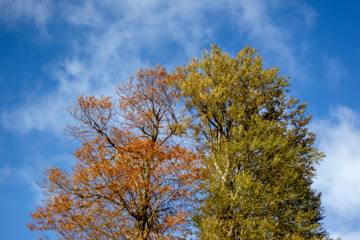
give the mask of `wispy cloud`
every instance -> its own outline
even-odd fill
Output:
[[[62,18],[63,16],[67,22],[74,25],[83,25],[95,28],[100,28],[104,25],[104,21],[102,17],[98,12],[97,7],[94,2],[90,1],[80,1],[80,3],[76,4],[72,4],[68,2],[64,2],[62,5],[63,12],[61,14]]]
[[[352,232],[348,230],[343,231],[345,232],[332,232],[331,238],[332,237],[334,239],[340,237],[341,240],[359,240],[360,238],[360,233],[358,232]]]
[[[0,168],[0,189],[3,187],[8,187],[10,186],[14,188],[20,188],[20,187],[25,185],[26,187],[32,191],[34,199],[28,199],[28,201],[31,201],[37,204],[41,203],[41,199],[45,199],[44,198],[41,193],[40,187],[35,183],[34,179],[35,173],[39,173],[34,168],[30,167],[14,167],[6,166],[2,168]]]
[[[5,186],[6,187],[10,186],[15,188],[20,189],[24,186],[33,193],[33,199],[28,199],[29,203],[30,201],[36,204],[40,204],[42,199],[46,198],[42,193],[42,189],[36,184],[35,180],[41,181],[45,176],[41,172],[49,167],[60,167],[64,169],[69,170],[72,163],[73,163],[74,157],[69,154],[64,154],[52,156],[51,155],[47,157],[38,155],[31,153],[35,155],[33,155],[24,161],[22,165],[13,166],[7,165],[0,167],[0,189]]]
[[[66,106],[72,103],[79,94],[114,94],[114,86],[135,73],[138,68],[155,63],[148,59],[152,55],[165,59],[171,54],[160,45],[174,42],[185,50],[179,52],[198,52],[200,42],[209,32],[201,15],[195,12],[200,8],[200,4],[192,4],[196,9],[192,9],[189,5],[178,3],[170,5],[145,1],[122,1],[121,5],[116,1],[104,1],[100,3],[93,1],[83,1],[75,5],[69,2],[58,5],[63,20],[71,24],[70,28],[81,29],[77,35],[70,39],[72,47],[58,59],[65,59],[49,63],[46,67],[48,73],[56,82],[56,88],[37,99],[33,99],[18,108],[2,113],[1,117],[3,126],[17,131],[26,132],[32,129],[41,130],[48,130],[58,133],[69,120],[66,111]],[[169,62],[174,61],[174,57],[170,57]],[[195,47],[198,51],[192,51]],[[202,34],[198,33],[202,29]]]
[[[293,77],[299,78],[304,81],[310,78],[306,73],[308,67],[303,60],[303,52],[307,45],[306,31],[314,25],[317,16],[316,11],[304,2],[300,1],[285,2],[281,1],[272,1],[256,0],[254,1],[241,1],[234,3],[232,9],[233,21],[237,23],[239,32],[243,32],[249,41],[254,43],[254,46],[261,49],[262,56],[266,55],[265,63],[271,66],[281,66],[282,70]]]
[[[5,167],[0,168],[0,186],[8,180],[8,179],[11,175],[12,171],[11,172],[11,167],[7,166],[3,166]]]
[[[294,30],[281,26],[275,21],[273,12],[283,11],[283,6],[278,3],[273,5],[263,0],[251,1],[231,1],[227,4],[219,1],[192,1],[188,0],[169,3],[165,1],[128,0],[120,1],[111,0],[101,1],[64,1],[60,3],[49,0],[38,1],[28,1],[28,3],[45,10],[30,15],[38,22],[46,23],[46,19],[57,16],[59,21],[65,23],[64,28],[77,33],[68,39],[63,39],[70,48],[61,56],[57,56],[59,60],[48,64],[47,72],[56,82],[56,88],[35,100],[31,100],[18,108],[2,113],[2,122],[5,127],[26,132],[32,129],[43,130],[51,130],[56,133],[69,121],[66,112],[66,106],[72,103],[79,94],[113,94],[113,87],[135,73],[136,69],[159,62],[171,68],[176,65],[185,63],[194,56],[199,56],[202,48],[209,48],[208,44],[226,36],[215,36],[217,30],[224,26],[217,24],[217,18],[228,18],[225,14],[230,14],[230,21],[234,21],[238,27],[234,31],[246,35],[248,41],[256,42],[263,48],[262,55],[269,56],[275,56],[284,63],[283,68],[288,68],[290,72],[301,71],[302,67],[294,49],[291,36]],[[300,13],[294,17],[306,22],[306,14]],[[49,16],[50,9],[56,9],[59,13]],[[300,12],[308,12],[302,3]],[[10,6],[15,9],[16,4]],[[16,11],[22,12],[21,8]]]
[[[339,83],[340,80],[346,78],[348,75],[345,66],[337,59],[332,57],[328,57],[327,55],[327,57],[323,57],[323,60],[325,63],[326,76],[329,82],[332,83],[331,86],[337,87]]]
[[[314,185],[318,189],[323,193],[323,203],[328,216],[327,221],[331,230],[341,234],[351,233],[352,224],[358,217],[360,213],[360,192],[359,188],[360,182],[360,177],[359,173],[360,165],[360,150],[359,146],[360,140],[360,114],[352,110],[345,107],[339,107],[331,110],[331,116],[325,120],[316,120],[311,126],[314,132],[318,134],[318,141],[319,147],[327,156],[317,169],[318,175]],[[360,232],[352,233],[352,236],[359,236]],[[350,237],[345,239],[359,239],[348,236]]]
[[[13,27],[18,22],[25,23],[29,21],[33,23],[39,27],[43,27],[46,23],[50,16],[51,8],[50,10],[51,4],[50,0],[0,0],[0,20],[7,25]]]
[[[308,5],[304,4],[300,4],[300,8],[298,8],[303,14],[304,15],[305,23],[308,27],[311,27],[315,25],[316,23],[317,18],[319,17],[319,13],[313,8]]]

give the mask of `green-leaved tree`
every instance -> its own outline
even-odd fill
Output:
[[[211,172],[202,184],[202,199],[194,219],[199,230],[200,239],[321,239],[328,235],[319,222],[324,218],[320,200],[320,194],[310,188],[316,171],[314,166],[325,156],[314,147],[315,135],[306,128],[312,116],[305,115],[306,104],[299,104],[299,100],[286,95],[286,89],[290,84],[287,77],[281,76],[278,68],[263,68],[262,59],[256,54],[256,50],[247,47],[239,52],[235,58],[225,53],[216,45],[212,45],[211,52],[205,51],[201,60],[194,58],[188,66],[177,68],[177,74],[182,75],[181,81],[175,85],[181,90],[184,103],[194,119],[190,125],[192,136],[200,141],[206,154],[205,168]]]

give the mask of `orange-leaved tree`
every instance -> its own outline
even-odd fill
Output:
[[[174,106],[177,93],[168,87],[169,80],[173,81],[178,76],[169,74],[163,67],[156,65],[154,69],[147,68],[139,70],[135,78],[131,77],[129,82],[117,87],[118,101],[108,97],[96,98],[92,96],[78,97],[77,106],[68,108],[70,113],[81,125],[68,127],[68,133],[82,142],[82,146],[74,154],[77,160],[70,174],[58,168],[50,168],[45,171],[47,178],[40,184],[48,198],[32,213],[33,222],[27,225],[32,230],[55,230],[61,239],[182,239],[191,233],[189,210],[197,181],[201,176],[200,171],[199,156],[188,148],[175,143],[174,137],[182,132]]]

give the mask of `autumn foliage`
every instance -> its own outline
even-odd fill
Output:
[[[74,154],[77,160],[70,174],[58,168],[50,168],[45,171],[47,178],[40,184],[48,197],[31,215],[34,222],[28,225],[31,230],[53,230],[59,233],[61,239],[184,239],[190,232],[188,211],[200,173],[199,155],[175,143],[174,136],[181,130],[174,107],[176,93],[168,87],[169,77],[176,78],[176,75],[169,75],[163,67],[157,65],[154,69],[141,69],[133,79],[117,88],[119,98],[115,100],[109,97],[96,98],[92,96],[77,98],[78,106],[68,108],[72,116],[80,122],[80,126],[68,126],[68,133],[82,142],[82,146]]]
[[[116,89],[119,98],[86,96],[78,96],[77,105],[69,108],[69,112],[80,124],[67,127],[67,134],[81,141],[82,145],[74,154],[77,160],[70,173],[57,168],[50,168],[45,171],[47,178],[40,184],[48,198],[32,213],[33,223],[27,224],[31,230],[52,230],[58,232],[61,239],[189,239],[193,237],[206,240],[271,239],[325,239],[328,235],[321,222],[325,215],[321,203],[321,194],[312,188],[316,165],[325,155],[314,146],[316,135],[307,129],[312,115],[306,115],[306,104],[288,95],[288,77],[281,76],[278,68],[263,68],[262,58],[257,55],[256,50],[246,47],[233,58],[214,44],[210,51],[204,51],[202,59],[193,59],[188,66],[178,67],[174,73],[168,74],[164,68],[158,65],[153,69],[141,69],[136,75]]]

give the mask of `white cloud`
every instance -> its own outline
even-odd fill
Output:
[[[5,183],[8,177],[11,176],[11,168],[9,166],[5,166],[1,168],[0,169],[0,186],[4,183]]]
[[[289,56],[291,55],[289,47],[287,42],[289,41],[290,34],[288,29],[277,26],[273,19],[271,17],[271,10],[274,10],[268,2],[261,0],[257,0],[255,1],[241,1],[240,4],[242,12],[241,16],[238,20],[239,27],[249,32],[250,37],[257,40],[267,49],[271,50],[276,51],[281,55],[288,59],[290,58],[292,60]],[[239,15],[235,12],[234,16]]]
[[[301,12],[304,14],[305,20],[306,25],[310,27],[314,25],[316,23],[316,19],[319,17],[319,13],[315,10],[309,6],[307,5],[302,5],[300,8]]]
[[[350,222],[358,222],[360,211],[360,176],[359,172],[360,166],[360,114],[353,111],[345,107],[339,107],[332,110],[330,118],[325,120],[316,120],[311,126],[317,136],[319,147],[327,156],[317,169],[317,177],[314,186],[322,192],[323,196],[322,198],[327,217],[326,221],[331,231],[338,232],[342,239],[360,239],[354,236],[360,236],[360,231],[351,233],[352,226],[348,226]]]
[[[59,59],[65,59],[50,63],[45,69],[56,82],[56,89],[52,90],[46,94],[38,97],[38,99],[31,98],[22,106],[2,113],[1,118],[4,127],[22,132],[27,132],[32,129],[41,130],[48,130],[58,133],[70,120],[66,111],[67,105],[73,103],[79,94],[114,95],[114,86],[134,75],[136,70],[150,64],[147,60],[141,59],[140,54],[154,54],[167,56],[168,52],[161,46],[162,42],[174,41],[180,44],[179,46],[184,48],[183,52],[201,52],[193,48],[199,49],[200,42],[210,31],[206,31],[207,27],[201,18],[202,14],[196,14],[197,9],[201,12],[199,3],[195,9],[190,8],[197,5],[192,3],[165,5],[157,4],[146,1],[123,1],[121,5],[116,1],[105,1],[100,4],[91,1],[87,1],[75,6],[69,2],[65,4],[59,5],[62,16],[66,21],[77,26],[86,26],[82,33],[74,36],[71,40],[74,47]],[[192,42],[185,39],[193,33]],[[200,29],[204,29],[205,35],[196,32]],[[107,15],[110,11],[111,22]],[[114,16],[116,11],[118,15]]]
[[[339,236],[341,239],[342,240],[359,240],[360,238],[360,232],[356,232],[346,231],[347,232],[337,233],[339,232],[335,232],[330,236],[334,239],[338,238]]]
[[[46,156],[41,156],[30,151],[32,154],[27,157],[25,157],[23,165],[13,165],[15,166],[5,165],[4,167],[0,167],[0,190],[3,186],[6,187],[11,187],[19,189],[25,188],[31,191],[33,195],[33,199],[28,199],[28,201],[32,201],[35,204],[40,204],[43,199],[47,197],[42,194],[42,188],[36,184],[35,180],[38,180],[40,183],[44,178],[43,171],[49,167],[59,167],[68,171],[69,173],[70,167],[74,162],[74,158],[71,154],[65,153],[60,155]]]
[[[86,25],[90,27],[95,27],[97,28],[102,26],[103,22],[103,18],[99,15],[94,2],[88,1],[86,1],[76,5],[70,4],[65,2],[62,6],[63,11],[61,15],[66,18],[64,19],[71,24],[78,25]]]
[[[32,189],[31,190],[34,195],[34,202],[38,204],[41,203],[41,199],[45,199],[44,198],[41,193],[40,187],[35,183],[34,176],[36,176],[35,172],[39,172],[40,171],[35,171],[35,169],[31,167],[14,167],[6,166],[2,168],[0,168],[0,189],[4,186],[8,187],[10,186],[14,188],[21,188],[24,184],[28,189]]]
[[[39,130],[45,130],[52,131],[57,134],[65,127],[64,123],[68,119],[67,115],[66,106],[72,101],[65,98],[66,94],[60,96],[55,94],[41,98],[37,101],[34,101],[27,105],[22,106],[11,111],[1,113],[1,120],[3,127],[12,130],[16,132],[28,133],[29,131],[34,129]]]
[[[29,20],[33,22],[37,25],[41,27],[46,23],[50,16],[50,0],[0,0],[0,20],[4,22],[5,24],[10,25],[14,25],[17,21],[21,21],[25,22],[25,21]]]
[[[261,57],[265,56],[264,61],[269,67],[277,66],[281,66],[281,70],[287,74],[302,80],[303,81],[311,79],[307,74],[307,62],[301,59],[308,56],[303,56],[304,48],[306,51],[308,43],[306,36],[306,31],[314,25],[316,18],[316,11],[303,1],[291,1],[287,2],[281,1],[274,1],[256,0],[254,1],[238,1],[232,2],[232,19],[238,26],[238,31],[244,33],[248,40],[253,43],[252,47],[260,49]]]
[[[165,1],[130,0],[118,1],[112,0],[100,1],[66,1],[59,3],[47,1],[31,0],[25,2],[36,7],[33,9],[55,9],[59,12],[57,21],[63,21],[67,23],[70,30],[76,33],[68,40],[69,50],[56,58],[61,60],[50,63],[46,68],[48,72],[57,83],[56,88],[36,99],[31,99],[18,108],[2,113],[1,118],[4,126],[26,132],[32,129],[43,130],[52,130],[56,133],[69,121],[66,111],[66,106],[72,103],[79,94],[112,95],[114,86],[122,81],[127,80],[129,75],[134,75],[136,70],[147,65],[155,64],[154,59],[169,67],[185,63],[194,56],[199,56],[202,49],[219,37],[214,35],[221,25],[217,25],[217,18],[226,18],[225,14],[231,13],[232,19],[238,24],[239,28],[234,30],[240,33],[245,33],[248,38],[261,43],[269,56],[274,56],[274,52],[291,71],[302,71],[291,45],[291,29],[281,28],[273,19],[272,11],[279,11],[280,3],[272,5],[263,0],[258,0],[254,2],[244,1],[230,1],[228,5],[220,1],[196,1],[186,0],[169,3]],[[48,11],[37,10],[39,14],[34,13],[30,16],[38,16],[38,22],[45,22],[49,18]],[[16,3],[11,4],[4,2],[13,8],[17,7]],[[16,11],[21,12],[24,7],[19,7]],[[304,15],[299,18],[305,19]]]
[[[345,67],[344,66],[338,59],[329,57],[324,57],[323,59],[325,63],[326,71],[326,76],[328,80],[328,81],[332,81],[332,86],[337,86],[340,80],[345,78],[348,74]]]

